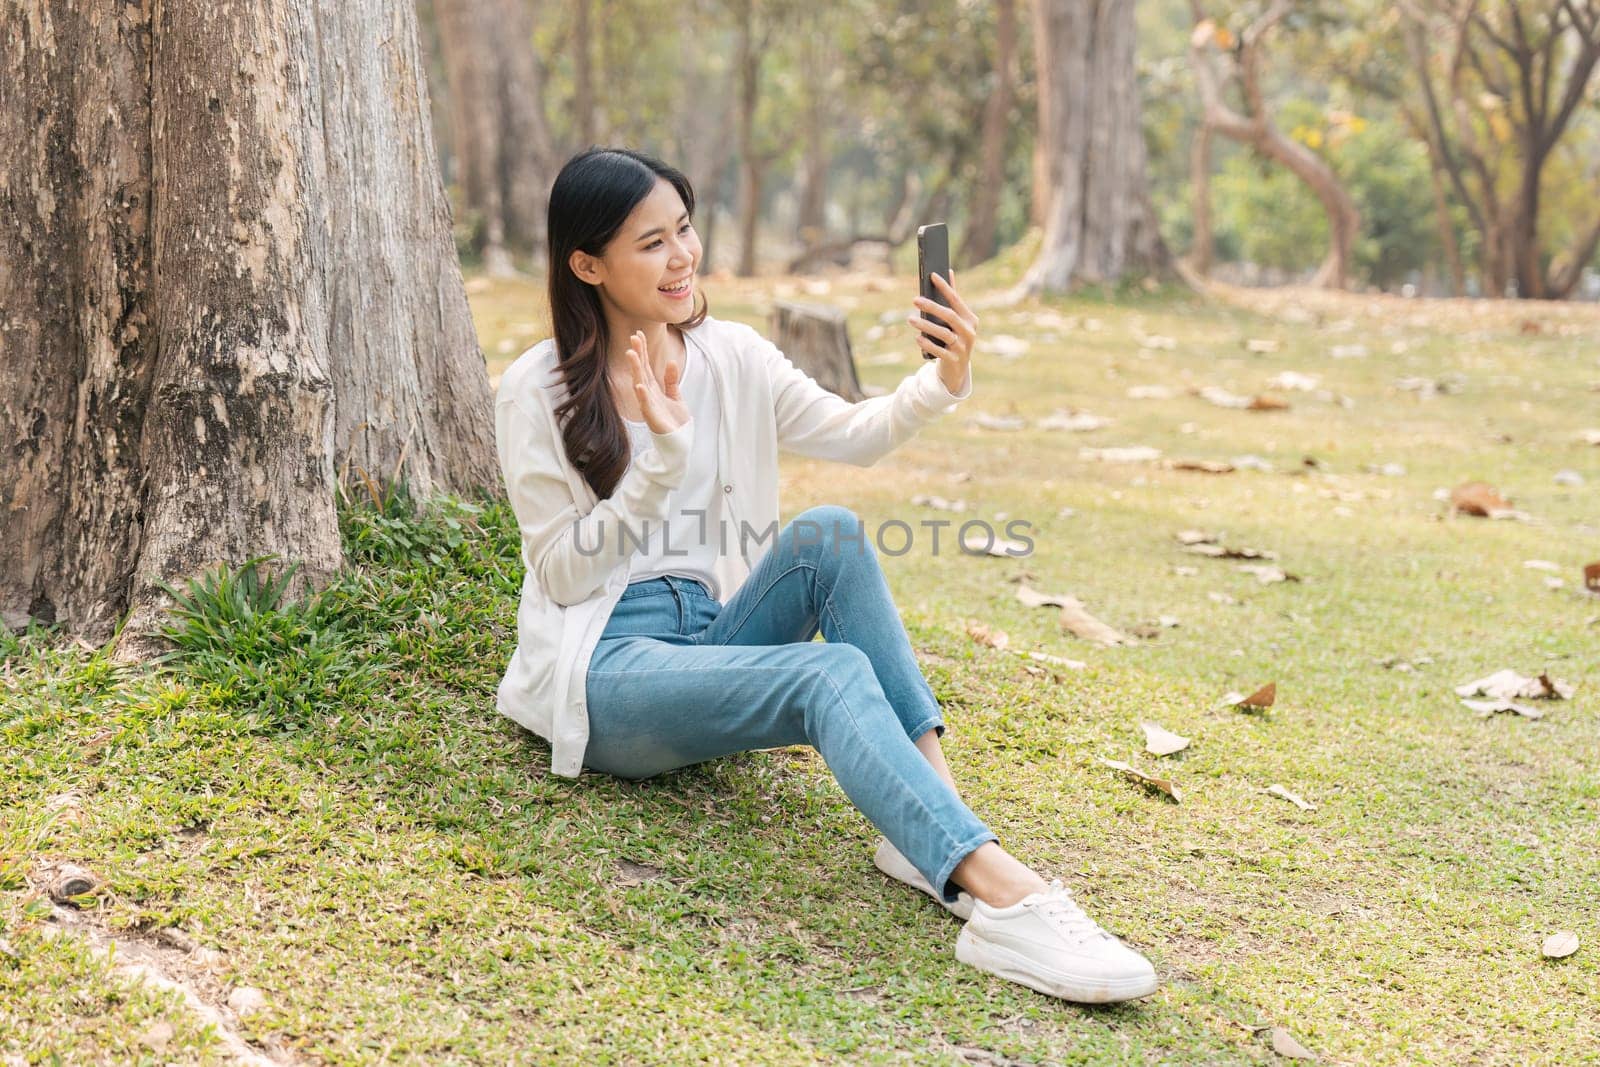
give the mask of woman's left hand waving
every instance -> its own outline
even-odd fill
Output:
[[[976,341],[978,318],[948,280],[937,273],[929,275],[933,284],[952,305],[947,308],[932,300],[918,295],[914,302],[921,313],[910,316],[907,321],[916,330],[918,347],[942,360],[939,372],[941,380],[952,394],[958,394],[967,382],[971,356]],[[926,317],[931,314],[949,325],[944,327]],[[931,337],[944,341],[946,347],[940,347]]]

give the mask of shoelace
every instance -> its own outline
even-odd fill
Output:
[[[1114,940],[1113,936],[1088,917],[1076,903],[1069,890],[1058,880],[1053,880],[1048,889],[1031,906],[1040,917],[1046,919],[1064,935],[1071,944],[1079,944],[1092,939]]]

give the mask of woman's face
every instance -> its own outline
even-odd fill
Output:
[[[678,323],[693,315],[694,274],[703,250],[680,195],[670,182],[660,178],[651,193],[635,208],[599,257],[575,251],[570,264],[579,278],[599,288],[602,298],[631,320]]]

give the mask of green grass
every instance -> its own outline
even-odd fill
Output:
[[[1600,556],[1594,497],[1600,451],[1575,442],[1595,418],[1599,319],[1563,311],[1568,328],[1522,333],[1523,307],[1481,320],[1450,307],[1347,298],[1284,318],[1169,294],[1054,305],[1102,328],[1043,329],[1034,306],[983,309],[983,332],[1032,340],[1024,358],[976,357],[974,398],[872,470],[785,460],[784,515],[835,501],[874,521],[1009,516],[1034,523],[1035,555],[1018,562],[915,549],[883,563],[950,726],[945,746],[969,802],[1024,859],[1074,885],[1090,913],[1153,957],[1166,984],[1147,1002],[1098,1010],[1065,1005],[958,965],[948,915],[871,867],[874,832],[803,749],[744,754],[642,783],[549,776],[547,747],[495,714],[492,694],[512,645],[520,568],[514,519],[500,503],[437,501],[417,520],[400,497],[342,513],[350,570],[314,601],[284,605],[263,572],[190,588],[176,658],[157,669],[128,669],[45,630],[0,640],[0,1062],[223,1062],[222,1045],[171,996],[130,983],[71,938],[54,937],[34,885],[43,862],[73,859],[105,879],[82,916],[127,939],[175,927],[221,957],[195,984],[218,1004],[235,985],[262,989],[268,1006],[238,1024],[242,1037],[307,1062],[1220,1062],[1272,1060],[1265,1026],[1283,1026],[1328,1062],[1578,1063],[1599,1048],[1600,734],[1594,690],[1600,600],[1580,593],[1582,564]],[[902,295],[842,282],[821,298],[848,303],[864,381],[887,389],[914,367]],[[1456,702],[1450,686],[1507,666],[1580,683],[1540,721],[1479,718]],[[1130,401],[1130,384],[1213,384],[1250,394],[1283,369],[1317,373],[1351,408],[1297,393],[1287,413],[1225,411],[1192,396]],[[1128,649],[1086,645],[1014,598],[1018,575],[1126,630],[1170,613],[1182,624]],[[1265,456],[1279,471],[1216,475],[1079,461],[1081,445],[1150,444],[1175,457]],[[496,282],[475,292],[486,352],[527,347],[538,287]],[[1274,552],[1304,582],[1263,586],[1228,562],[1184,554],[1172,533],[1195,526]],[[1446,520],[1433,492],[1474,477],[1493,482],[1537,523]],[[1072,405],[1114,418],[1094,434],[987,431],[969,423],[977,411],[1041,416]],[[1007,631],[1011,644],[1089,661],[1089,670],[1042,675],[965,635],[967,618]],[[1177,806],[1098,766],[1102,754],[1171,773],[1186,791]],[[716,313],[760,323],[773,284],[716,282]],[[1276,680],[1280,702],[1265,716],[1215,710],[1220,694]],[[1166,760],[1140,755],[1144,718],[1194,738],[1190,751]],[[1460,374],[1461,392],[1421,401],[1394,380]],[[974,509],[959,517],[908,504],[916,492],[965,497]],[[1584,946],[1566,961],[1540,958],[1542,938],[1573,929]],[[163,1017],[176,1031],[158,1055],[139,1039]],[[1262,792],[1276,782],[1318,805],[1307,813]],[[1004,264],[972,273],[972,295],[1006,280]],[[1557,562],[1566,587],[1548,590],[1534,558]],[[1330,360],[1330,346],[1357,342],[1367,358]],[[1255,356],[1241,342],[1268,336],[1279,351]],[[1173,351],[1139,347],[1153,333],[1176,339]],[[1579,488],[1554,483],[1563,467],[1588,477]],[[1409,674],[1380,665],[1394,655],[1418,664]],[[625,878],[623,860],[661,872]],[[1402,462],[1402,478],[1362,470]]]

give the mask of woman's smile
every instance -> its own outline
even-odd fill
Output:
[[[691,296],[693,278],[690,276],[670,285],[658,287],[658,291],[664,294],[670,299],[677,300],[687,299]]]

